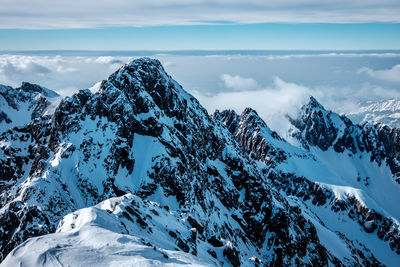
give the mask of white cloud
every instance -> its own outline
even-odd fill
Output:
[[[250,107],[256,110],[271,129],[277,131],[281,136],[286,137],[287,131],[290,125],[285,115],[289,115],[295,117],[301,106],[308,101],[310,95],[314,96],[327,109],[339,113],[348,113],[359,109],[360,105],[363,101],[369,100],[386,99],[395,97],[400,98],[400,91],[366,83],[357,88],[349,87],[336,87],[318,86],[312,87],[285,81],[278,77],[274,77],[272,84],[257,90],[235,91],[223,92],[212,95],[207,95],[197,91],[191,92],[211,114],[216,110],[232,109],[240,114],[246,107]]]
[[[100,57],[92,58],[86,58],[85,61],[87,63],[93,63],[110,64],[115,64],[122,65],[124,62],[121,60],[111,56],[98,56]]]
[[[88,88],[100,80],[105,79],[125,62],[129,61],[130,57],[93,57],[71,56],[39,56],[17,55],[0,55],[0,84],[10,85],[16,87],[20,85],[22,81],[26,81],[36,83],[58,92],[62,95],[70,95],[76,92],[80,89]]]
[[[221,55],[207,55],[204,57],[215,58],[219,58],[226,61],[235,60],[242,60],[246,59],[251,60],[259,60],[261,59],[273,61],[283,60],[302,59],[307,59],[314,58],[318,59],[331,58],[400,58],[400,53],[387,52],[387,53],[353,53],[350,52],[346,53],[338,53],[334,52],[326,53],[312,53],[292,54],[291,55],[289,51],[288,54],[280,55],[249,55],[243,54]]]
[[[303,0],[252,0],[248,1],[234,0],[219,0],[215,1],[201,0],[171,0],[167,1],[151,0],[127,0],[99,1],[89,0],[85,1],[77,0],[71,0],[65,3],[51,0],[40,0],[36,1],[22,0],[2,0],[1,4],[2,8],[0,12],[0,28],[33,28],[37,29],[62,28],[86,28],[110,26],[141,26],[211,24],[234,23],[291,22],[289,23],[316,22],[341,23],[346,22],[400,22],[400,6],[397,0],[331,0],[325,1]]]
[[[369,68],[365,67],[359,69],[358,73],[365,73],[374,78],[385,81],[394,82],[400,82],[400,64],[394,66],[390,69],[378,70],[373,70]]]
[[[285,133],[288,126],[288,122],[285,118],[285,114],[295,114],[301,105],[305,103],[310,95],[315,95],[316,92],[307,87],[293,83],[289,83],[282,80],[278,77],[275,77],[272,85],[258,90],[253,90],[230,92],[224,92],[210,96],[206,96],[196,91],[192,92],[206,108],[211,113],[215,110],[233,109],[240,113],[247,107],[254,108],[272,129],[277,131],[281,134]]]
[[[252,78],[244,78],[238,75],[234,75],[234,76],[227,74],[222,74],[220,77],[226,87],[233,90],[238,91],[249,90],[253,90],[258,88],[258,84],[257,81]]]

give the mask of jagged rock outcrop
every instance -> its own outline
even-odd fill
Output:
[[[386,162],[390,167],[391,170],[395,177],[396,182],[400,184],[400,129],[396,128],[391,128],[387,126],[378,123],[373,126],[377,129],[375,132],[377,134],[377,138],[381,143],[385,153]],[[363,129],[368,129],[366,123]],[[370,129],[373,127],[369,128]]]
[[[220,112],[217,110],[214,114],[214,119],[219,120],[223,123],[234,136],[236,140],[244,150],[248,152],[252,157],[265,163],[270,166],[274,166],[287,159],[286,153],[280,148],[285,141],[275,132],[271,130],[259,116],[256,111],[250,108],[246,108],[240,116],[236,114],[234,110],[228,110]]]

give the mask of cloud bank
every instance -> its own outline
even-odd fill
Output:
[[[236,91],[251,90],[257,89],[258,85],[257,81],[252,78],[244,78],[238,75],[221,74],[221,79],[226,87],[228,88]]]
[[[120,67],[124,62],[128,62],[130,58],[124,57],[119,58],[99,56],[101,57],[61,56],[39,56],[17,55],[0,55],[0,83],[16,87],[20,85],[22,81],[36,83],[56,91],[64,96],[73,94],[80,89],[85,89],[91,86],[100,80],[105,79],[114,71]]]
[[[378,70],[373,70],[369,68],[365,67],[361,68],[358,73],[365,73],[374,78],[385,81],[399,83],[400,81],[400,64],[394,66],[390,69]]]
[[[217,109],[221,110],[228,109],[232,109],[239,113],[241,113],[246,107],[250,107],[256,110],[272,129],[277,130],[280,134],[284,134],[289,125],[285,117],[286,114],[295,114],[300,106],[307,101],[308,97],[314,93],[312,90],[304,86],[293,83],[289,83],[282,80],[278,77],[274,77],[273,83],[266,87],[255,90],[237,91],[223,92],[210,96],[206,96],[201,93],[196,91],[192,92],[206,108],[210,113]]]
[[[214,24],[279,22],[300,23],[308,22],[325,23],[370,22],[400,22],[400,6],[397,0],[329,0],[325,1],[303,0],[273,0],[269,1],[261,0],[242,1],[238,0],[218,0],[214,1],[200,0],[185,1],[181,0],[160,1],[156,0],[127,0],[99,1],[89,0],[85,1],[71,0],[67,2],[48,0],[29,1],[25,0],[2,0],[1,4],[2,8],[0,12],[0,28],[27,29],[93,28],[111,26],[138,26]]]
[[[295,55],[267,56],[226,55],[212,56],[181,56],[164,54],[152,55],[160,60],[167,72],[200,101],[210,114],[217,109],[233,109],[240,113],[247,107],[253,107],[273,130],[278,131],[283,137],[288,125],[284,114],[295,114],[302,104],[312,95],[316,98],[328,109],[344,113],[356,110],[365,101],[400,98],[400,92],[397,79],[400,63],[400,55],[377,54],[360,56],[356,54],[352,56],[338,54],[304,55],[300,57]],[[24,81],[36,83],[56,91],[64,96],[73,94],[79,90],[89,88],[93,91],[97,90],[99,81],[105,79],[123,64],[135,58],[128,56],[75,56],[65,55],[49,56],[27,55],[0,55],[0,83],[17,87]],[[369,69],[364,67],[367,60]]]

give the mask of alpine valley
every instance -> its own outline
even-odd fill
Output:
[[[200,103],[167,74],[157,59],[141,58],[124,65],[102,82],[97,91],[84,90],[60,101],[56,93],[40,86],[24,83],[19,89],[0,85],[0,266],[175,266],[179,265],[214,266],[400,266],[400,130],[381,123],[365,121],[356,125],[347,117],[326,109],[312,96],[296,116],[286,117],[292,125],[285,139],[270,129],[254,109],[246,108],[241,115],[232,110],[218,111],[210,116]]]

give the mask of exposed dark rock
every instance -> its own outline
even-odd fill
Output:
[[[215,236],[213,236],[207,240],[212,246],[217,247],[222,247],[224,245],[223,242],[216,238],[218,237]]]
[[[223,255],[229,260],[233,267],[234,266],[240,266],[241,264],[239,255],[239,251],[238,251],[230,246],[227,245],[223,251]]]

